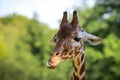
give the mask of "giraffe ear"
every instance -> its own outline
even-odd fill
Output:
[[[78,24],[78,22],[77,11],[75,11],[77,10],[73,11],[73,18],[71,24],[73,28],[76,28]]]
[[[102,41],[102,39],[98,37],[96,38],[94,38],[88,39],[88,43],[92,45],[97,45],[101,43]]]
[[[63,14],[63,16],[60,26],[60,28],[63,24],[68,22],[67,19],[67,12],[66,10]]]
[[[102,41],[102,39],[101,38],[87,33],[86,36],[86,40],[89,44],[93,45],[97,45],[101,43]]]

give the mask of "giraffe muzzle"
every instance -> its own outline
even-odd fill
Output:
[[[54,56],[50,58],[47,63],[47,67],[50,68],[54,69],[60,62],[61,60],[61,58],[57,56]]]
[[[55,69],[56,66],[53,65],[50,61],[50,59],[47,63],[47,67],[51,69]]]

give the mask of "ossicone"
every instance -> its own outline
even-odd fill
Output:
[[[62,21],[60,25],[60,26],[63,25],[63,24],[68,22],[67,19],[67,11],[65,11],[64,13],[63,11],[63,16]]]
[[[76,28],[78,24],[78,22],[77,11],[75,9],[73,12],[73,16],[71,24],[73,28]]]

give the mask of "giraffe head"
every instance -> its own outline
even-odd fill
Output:
[[[101,38],[98,37],[93,35],[89,34],[82,29],[79,25],[78,22],[77,13],[75,10],[73,13],[73,18],[71,22],[69,23],[67,20],[67,14],[66,10],[63,14],[62,23],[61,21],[60,27],[58,31],[55,35],[51,41],[52,45],[54,42],[55,46],[55,47],[52,53],[51,54],[50,58],[47,63],[47,66],[50,68],[55,68],[60,62],[61,61],[69,60],[74,58],[76,56],[80,54],[80,51],[84,51],[84,41],[86,41],[92,45],[96,45],[100,43],[101,43]]]

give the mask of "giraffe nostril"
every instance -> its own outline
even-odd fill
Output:
[[[59,52],[57,52],[56,55],[57,57],[59,54]]]

